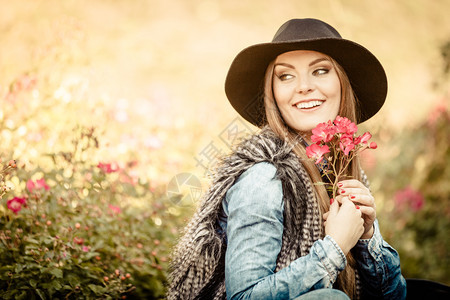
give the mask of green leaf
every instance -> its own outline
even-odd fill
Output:
[[[94,257],[100,254],[97,252],[90,252],[86,254],[85,255],[85,259],[88,260],[89,260]]]
[[[61,283],[57,280],[53,280],[50,284],[51,287],[56,290],[60,290],[62,287]]]
[[[80,280],[78,276],[71,274],[70,273],[67,277],[67,281],[68,281],[71,287],[75,287],[80,285]]]
[[[26,242],[37,244],[40,244],[37,240],[33,239],[34,238],[27,237]]]
[[[15,296],[15,299],[18,300],[26,299],[27,296],[27,292],[25,291],[21,291],[23,292],[19,295]]]
[[[48,272],[53,275],[57,278],[63,278],[63,271],[60,269],[59,269],[56,268],[52,269]]]
[[[12,299],[15,294],[17,294],[18,290],[11,290],[7,291],[5,294],[1,295],[3,296],[3,299]]]
[[[101,286],[92,284],[89,284],[88,287],[97,295],[101,295],[105,292],[105,288]]]
[[[17,264],[15,268],[15,273],[19,273],[23,270],[25,266],[21,264]]]
[[[29,282],[30,286],[34,288],[36,288],[38,282],[34,279],[30,279]]]
[[[42,300],[45,300],[46,299],[45,294],[39,289],[34,290],[36,291],[36,292]]]

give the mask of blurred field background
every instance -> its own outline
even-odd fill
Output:
[[[449,127],[450,1],[440,0],[358,1],[354,0],[258,1],[175,0],[171,1],[141,0],[32,0],[0,1],[0,135],[2,143],[0,154],[4,161],[16,159],[18,167],[17,174],[11,173],[4,183],[13,189],[3,197],[2,231],[35,223],[37,214],[27,219],[24,215],[33,210],[31,205],[15,216],[6,207],[6,201],[14,196],[33,195],[26,187],[27,180],[46,178],[50,188],[44,199],[53,199],[80,183],[81,177],[97,172],[98,163],[109,163],[126,172],[134,196],[123,202],[125,187],[103,199],[94,185],[83,181],[83,192],[76,201],[99,201],[105,205],[109,199],[128,216],[127,223],[145,222],[152,239],[131,237],[122,254],[125,258],[134,246],[141,261],[126,262],[136,266],[133,274],[135,290],[115,289],[103,277],[126,263],[121,259],[111,271],[106,264],[94,272],[92,282],[67,282],[66,271],[48,277],[49,284],[59,279],[60,284],[43,286],[30,280],[38,274],[30,271],[29,278],[20,277],[14,263],[4,264],[0,272],[22,292],[7,294],[11,298],[39,291],[49,291],[46,296],[66,293],[102,295],[159,298],[163,294],[168,254],[177,234],[193,210],[194,204],[181,205],[167,197],[167,185],[178,173],[189,173],[202,180],[204,190],[208,181],[197,160],[208,145],[215,143],[224,152],[229,150],[218,137],[238,117],[226,100],[223,88],[229,65],[238,52],[249,45],[269,41],[282,23],[291,18],[314,17],[332,24],[344,37],[364,45],[376,55],[385,67],[389,82],[388,99],[380,113],[361,127],[374,133],[380,147],[363,158],[376,197],[382,232],[387,240],[399,250],[405,277],[420,277],[450,284],[449,250],[450,140]],[[66,165],[75,161],[49,162],[49,155],[60,154],[72,147],[80,128],[96,127],[99,143],[95,151],[83,153],[79,158],[84,174],[78,176],[79,164],[68,173]],[[106,257],[114,256],[115,241],[107,250],[85,232],[86,244]],[[113,172],[104,172],[99,181],[123,183]],[[133,218],[133,214],[149,207],[153,209],[147,220]],[[74,217],[63,216],[67,211],[54,212],[58,222],[70,222]],[[95,268],[97,263],[93,257],[85,257],[86,266]],[[37,236],[52,235],[48,230],[36,231],[29,229]],[[155,284],[142,287],[150,276],[155,278]],[[154,253],[155,240],[163,259]],[[62,178],[71,182],[59,190]],[[67,236],[66,244],[72,247],[73,241]],[[99,184],[101,191],[106,192],[105,184]],[[83,285],[99,286],[84,290]],[[44,261],[49,254],[41,253]],[[139,275],[140,269],[149,270]]]

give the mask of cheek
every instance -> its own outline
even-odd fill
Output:
[[[329,96],[335,97],[339,97],[340,99],[341,91],[341,86],[339,81],[337,77],[334,79],[329,81],[327,85],[326,86]]]
[[[339,108],[341,100],[341,86],[339,81],[337,80],[338,81],[333,81],[328,84],[327,89],[327,93],[329,98],[333,99],[333,105],[338,107]]]
[[[292,93],[290,88],[288,86],[284,86],[275,84],[273,86],[273,91],[275,99],[276,102],[278,106],[280,106],[288,102],[290,99]]]

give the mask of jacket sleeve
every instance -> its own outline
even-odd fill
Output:
[[[401,273],[399,256],[396,250],[389,245],[382,237],[378,225],[378,220],[374,224],[374,236],[370,239],[359,240],[355,247],[351,250],[356,260],[362,283],[362,299],[406,299],[406,282]]]
[[[313,289],[326,288],[331,288],[338,274],[346,266],[346,259],[340,248],[330,236],[326,236],[323,240],[319,240],[314,243],[309,254],[294,261],[287,267],[275,273],[277,257],[281,249],[283,229],[283,194],[280,180],[275,179],[276,168],[272,165],[267,163],[258,163],[242,174],[238,180],[227,193],[223,203],[225,213],[228,217],[226,230],[227,238],[227,247],[225,263],[225,279],[227,295],[227,299],[292,299]]]

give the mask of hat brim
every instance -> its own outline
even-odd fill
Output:
[[[251,46],[241,51],[232,62],[225,83],[225,92],[231,104],[238,113],[249,122],[259,127],[264,126],[263,89],[265,72],[269,63],[282,53],[297,50],[309,50],[321,52],[335,59],[344,68],[359,102],[359,114],[358,123],[366,121],[378,112],[384,103],[387,93],[387,77],[381,64],[375,56],[363,46],[349,40],[338,38],[319,38],[304,41],[278,42],[264,43]]]

